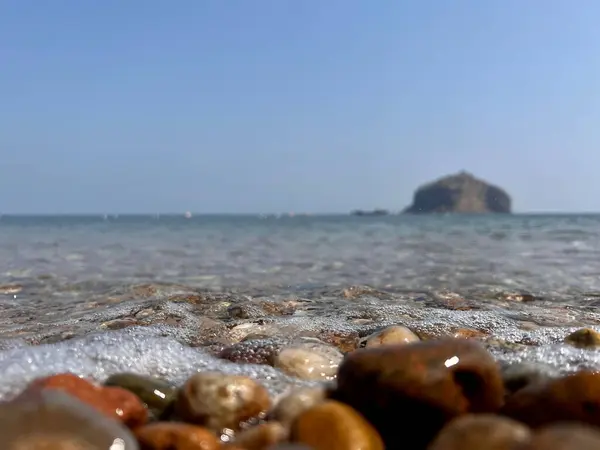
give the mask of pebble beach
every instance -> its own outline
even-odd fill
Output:
[[[577,449],[600,448],[600,265],[600,215],[414,216],[357,217],[345,216],[109,216],[0,217],[0,432],[6,449],[182,449],[309,449],[322,450]]]

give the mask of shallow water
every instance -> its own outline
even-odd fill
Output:
[[[33,376],[69,370],[101,379],[113,372],[126,370],[161,375],[177,383],[195,370],[207,368],[252,374],[266,381],[273,392],[281,392],[292,381],[268,366],[237,365],[214,358],[216,351],[252,333],[283,339],[312,336],[361,337],[386,324],[404,324],[428,336],[451,334],[461,327],[477,331],[498,360],[540,362],[551,371],[566,372],[582,367],[600,368],[599,351],[574,349],[561,343],[567,333],[584,326],[598,329],[600,288],[600,216],[514,216],[265,217],[239,216],[200,216],[187,219],[177,216],[0,217],[0,372],[4,376],[0,397],[10,396]]]

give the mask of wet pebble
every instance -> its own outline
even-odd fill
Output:
[[[575,347],[584,348],[596,348],[600,347],[600,333],[594,329],[588,328],[582,328],[568,335],[565,339],[565,343],[569,344]]]
[[[135,435],[138,440],[140,446],[140,450],[218,450],[221,446],[221,442],[211,431],[205,428],[185,423],[169,422],[156,422],[141,427],[135,430]]]
[[[317,450],[384,450],[384,445],[376,429],[356,411],[348,405],[332,400],[328,400],[305,411],[296,419],[292,426],[291,433],[291,440],[306,444]]]
[[[60,390],[73,396],[108,416],[119,421],[132,428],[142,425],[147,421],[148,415],[147,409],[137,396],[127,390],[117,387],[104,387],[70,373],[64,373],[37,379],[32,382],[25,391],[25,396],[29,391],[42,390]]]
[[[330,380],[335,378],[339,366],[344,356],[338,349],[317,339],[312,339],[306,338],[297,341],[293,344],[282,348],[276,355],[274,363],[275,367],[292,376],[305,380]]]
[[[300,414],[325,400],[326,396],[326,391],[324,387],[310,387],[308,388],[298,388],[293,390],[285,396],[280,399],[273,410],[269,415],[272,419],[277,420],[289,426]]]
[[[504,417],[491,414],[469,414],[456,418],[446,425],[427,448],[429,450],[479,450],[484,442],[486,450],[511,450],[520,445],[528,442],[531,436],[531,431],[528,427],[521,423]]]
[[[600,432],[597,428],[575,423],[564,423],[542,428],[536,433],[528,444],[514,450],[596,450],[600,448]]]
[[[494,412],[501,406],[504,399],[504,388],[499,370],[493,357],[476,341],[459,339],[447,339],[398,345],[388,345],[357,350],[349,354],[339,368],[338,377],[338,387],[332,396],[347,403],[361,413],[378,429],[389,448],[422,448],[451,420],[463,414]],[[398,433],[397,411],[411,411],[403,416],[402,425],[403,433]]]
[[[369,348],[383,345],[398,344],[404,344],[419,341],[419,337],[409,329],[403,326],[390,326],[374,333],[362,339],[361,338],[360,347],[364,347]]]
[[[118,422],[107,417],[89,405],[66,393],[53,389],[46,390],[29,390],[13,401],[0,404],[0,433],[3,449],[83,450],[108,449],[116,443],[121,444],[120,449],[127,450],[138,450],[138,444],[130,432]]]
[[[288,429],[283,425],[274,421],[259,424],[241,432],[236,437],[234,443],[235,446],[248,450],[262,450],[281,443],[287,439],[288,435]]]
[[[175,406],[175,413],[178,418],[190,423],[206,426],[214,432],[220,434],[225,429],[238,431],[246,421],[264,416],[271,406],[270,398],[266,389],[258,382],[250,378],[243,376],[228,375],[216,372],[205,372],[196,374],[189,378],[179,391]]]
[[[572,421],[584,423],[600,427],[600,373],[588,371],[581,371],[576,373],[540,384],[532,384],[519,390],[508,397],[502,411],[505,415],[533,427],[539,427],[562,421]]]
[[[154,418],[158,418],[162,416],[175,399],[176,393],[176,388],[162,380],[131,373],[121,373],[110,376],[103,385],[123,388],[133,393],[143,401]]]

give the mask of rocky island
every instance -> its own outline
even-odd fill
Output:
[[[422,186],[415,192],[412,205],[408,206],[403,212],[412,214],[437,213],[511,213],[511,198],[503,189],[476,178],[470,173],[463,171],[457,174],[447,176]]]

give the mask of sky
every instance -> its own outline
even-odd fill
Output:
[[[600,212],[600,3],[596,0],[426,0],[101,0],[0,0],[0,213],[141,213],[194,211],[199,213],[344,212],[357,208],[404,209],[418,185],[464,169],[509,191],[517,212]]]

